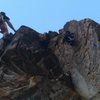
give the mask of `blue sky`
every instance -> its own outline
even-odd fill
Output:
[[[48,32],[49,30],[56,31],[57,31],[63,27],[65,23],[69,21],[74,19],[79,20],[86,18],[90,18],[94,20],[99,23],[100,23],[100,0],[0,0],[0,11],[4,11],[9,16],[11,20],[10,20],[14,26],[16,30],[22,25],[25,25],[30,27],[41,33]]]

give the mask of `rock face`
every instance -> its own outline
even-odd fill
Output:
[[[100,37],[100,25],[92,20],[88,19],[83,19],[85,20],[77,21],[73,20],[65,24],[63,28],[59,30],[59,33],[50,31],[47,33],[43,34],[39,33],[34,30],[30,28],[22,25],[14,35],[11,41],[9,41],[6,39],[1,39],[0,42],[0,100],[83,100],[81,99],[88,100],[99,100],[100,98],[99,94],[100,92],[100,43],[99,45]],[[66,40],[66,32],[69,32],[74,34],[74,40],[72,44]]]

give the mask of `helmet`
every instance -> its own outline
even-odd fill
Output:
[[[6,15],[5,12],[0,12],[0,15],[1,13],[4,17]]]

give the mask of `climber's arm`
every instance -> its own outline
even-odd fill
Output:
[[[7,20],[5,20],[10,28],[15,32],[16,32],[16,31],[10,21],[6,19]]]

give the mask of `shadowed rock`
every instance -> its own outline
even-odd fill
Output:
[[[22,25],[14,35],[11,41],[7,44],[5,48],[3,48],[3,46],[5,42],[2,38],[0,41],[0,95],[0,99],[4,98],[4,100],[38,100],[79,100],[83,99],[83,98],[88,100],[91,99],[96,100],[97,96],[99,99],[100,85],[100,49],[99,44],[100,36],[99,38],[100,29],[100,25],[92,20],[90,19],[85,19],[80,21],[76,21],[74,20],[69,22],[64,25],[63,29],[60,29],[59,33],[50,31],[47,33],[43,34],[39,33],[34,30],[30,28]],[[74,42],[72,46],[66,39],[67,33],[65,32],[69,32],[73,34],[73,40],[69,42]]]

